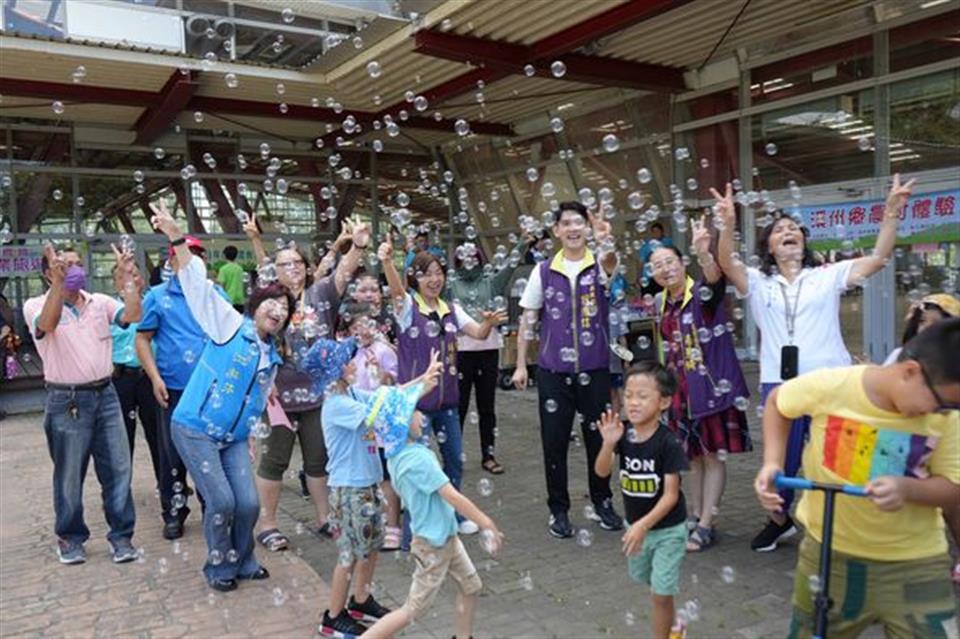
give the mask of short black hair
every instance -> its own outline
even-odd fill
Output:
[[[585,222],[589,223],[589,216],[586,208],[582,203],[575,201],[560,202],[554,213],[555,215],[555,224],[559,223],[563,213],[566,211],[570,211],[578,214],[583,218]]]
[[[63,253],[68,252],[72,252],[81,255],[80,251],[76,247],[71,244],[66,244],[61,246],[55,247],[55,252],[58,256]],[[41,273],[44,274],[49,270],[50,266],[45,253],[42,255],[41,262]]]
[[[253,289],[247,302],[246,315],[253,318],[257,310],[262,303],[268,299],[286,299],[288,304],[288,314],[281,328],[281,333],[285,332],[296,309],[296,299],[287,287],[277,282],[273,282],[265,286],[255,286]]]
[[[915,360],[923,367],[933,384],[948,384],[960,382],[960,358],[955,354],[960,353],[960,317],[938,321],[911,339],[903,348],[897,361]]]
[[[223,256],[229,261],[233,261],[237,258],[238,250],[236,246],[232,245],[229,245],[223,248]]]
[[[657,229],[658,229],[662,232],[666,231],[665,230],[663,226],[659,221],[655,221],[649,226],[650,230]]]
[[[633,376],[649,376],[653,378],[657,386],[658,390],[663,397],[671,397],[677,392],[678,384],[674,375],[666,367],[655,360],[643,360],[636,364],[631,366],[626,372],[624,379],[625,385]]]

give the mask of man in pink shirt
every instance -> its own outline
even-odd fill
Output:
[[[113,368],[111,324],[125,325],[140,320],[141,308],[139,292],[133,281],[139,275],[131,253],[114,250],[123,287],[124,304],[108,296],[86,291],[86,276],[79,253],[71,247],[57,251],[49,244],[45,247],[42,270],[50,289],[44,294],[27,300],[23,308],[24,316],[44,365],[47,394],[44,419],[44,428],[54,468],[55,531],[58,538],[58,557],[63,564],[82,564],[86,558],[83,544],[90,536],[83,517],[82,488],[91,455],[103,490],[105,515],[110,529],[107,538],[111,545],[114,563],[124,563],[136,559],[136,551],[131,542],[136,518],[130,486],[131,462],[120,402],[111,382]]]

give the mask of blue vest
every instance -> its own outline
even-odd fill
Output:
[[[278,354],[274,340],[270,342],[269,367],[258,371],[260,349],[253,322],[248,316],[237,332],[224,344],[215,344],[212,340],[208,341],[173,414],[171,421],[181,426],[203,432],[213,439],[220,441],[238,441],[246,438],[263,411],[276,368],[282,360]]]

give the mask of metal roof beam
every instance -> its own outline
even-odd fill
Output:
[[[190,71],[185,75],[176,70],[170,77],[161,90],[159,103],[143,112],[134,125],[137,134],[134,145],[148,145],[163,133],[175,120],[181,111],[183,111],[198,89],[200,84],[196,81],[197,72]]]

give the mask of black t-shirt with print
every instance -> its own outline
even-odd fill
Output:
[[[651,511],[663,495],[664,477],[668,474],[677,474],[689,468],[687,458],[679,442],[667,426],[661,424],[651,437],[645,441],[638,442],[630,422],[625,422],[625,431],[616,449],[620,462],[620,483],[627,522],[632,524]],[[686,509],[684,496],[681,490],[676,505],[652,528],[659,529],[676,525],[686,520]]]

